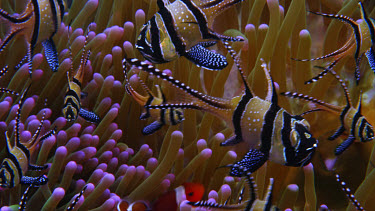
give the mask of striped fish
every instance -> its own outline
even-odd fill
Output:
[[[57,53],[55,45],[52,39],[58,30],[61,24],[63,18],[65,7],[63,0],[30,0],[25,9],[20,15],[16,16],[11,15],[2,9],[0,9],[0,17],[5,19],[10,28],[9,32],[5,36],[0,46],[0,51],[1,53],[13,38],[23,35],[27,43],[26,56],[22,59],[21,64],[26,58],[28,62],[30,75],[32,72],[32,58],[34,55],[34,49],[38,43],[42,43],[47,61],[52,71],[56,72],[59,65]]]
[[[251,176],[246,176],[247,181],[249,185],[250,197],[250,199],[246,201],[239,204],[233,205],[228,205],[216,203],[214,203],[206,201],[192,202],[188,202],[188,204],[194,207],[199,207],[206,208],[210,210],[236,210],[241,211],[239,210],[249,211],[251,210],[256,211],[260,210],[265,211],[269,211],[273,210],[276,211],[280,210],[280,209],[272,205],[274,179],[270,177],[270,181],[265,198],[262,200],[257,198],[256,190],[256,186],[254,182],[254,178]]]
[[[156,0],[159,10],[142,28],[136,44],[136,47],[147,60],[154,63],[165,63],[176,59],[180,56],[184,56],[197,65],[210,70],[221,70],[227,66],[227,62],[225,56],[211,51],[206,48],[216,44],[218,40],[233,41],[243,41],[243,39],[225,36],[217,33],[212,30],[214,18],[223,11],[244,0],[177,0],[170,4],[167,0]]]
[[[226,121],[228,125],[234,130],[234,136],[221,143],[221,146],[234,146],[237,153],[244,154],[248,151],[249,159],[249,167],[246,172],[254,172],[268,160],[288,166],[297,166],[306,165],[309,163],[317,145],[317,141],[309,131],[309,125],[307,121],[300,116],[291,115],[284,109],[278,106],[277,99],[278,99],[272,79],[267,69],[265,64],[262,65],[268,82],[268,93],[265,100],[253,95],[251,90],[246,81],[241,68],[237,60],[235,60],[245,86],[245,91],[243,95],[235,97],[231,99],[225,99],[209,96],[199,92],[148,64],[135,59],[125,59],[125,63],[132,65],[139,69],[150,73],[161,78],[175,87],[177,99],[169,99],[168,104],[154,105],[145,106],[146,108],[153,109],[162,109],[173,108],[202,110],[213,114]],[[234,51],[230,48],[229,52],[234,55]]]
[[[67,121],[75,121],[79,115],[86,120],[95,123],[99,123],[101,119],[98,115],[93,112],[88,111],[82,108],[81,107],[81,99],[82,96],[81,89],[84,76],[84,71],[86,67],[88,60],[89,62],[90,51],[86,52],[86,47],[88,40],[88,34],[90,30],[90,24],[86,36],[85,43],[82,52],[80,64],[74,75],[72,74],[73,70],[73,65],[71,66],[70,71],[67,72],[68,85],[64,100],[64,104],[62,112]],[[73,60],[71,52],[70,44],[68,44],[68,47],[70,59],[72,62]]]
[[[10,140],[6,132],[6,144],[7,142],[6,151],[7,155],[2,162],[0,170],[0,186],[4,188],[12,188],[19,184],[25,184],[29,185],[38,186],[46,184],[49,181],[45,175],[38,177],[25,176],[27,171],[36,171],[45,170],[49,165],[41,166],[34,165],[30,163],[30,155],[36,150],[36,146],[44,140],[49,137],[55,134],[56,128],[39,137],[43,124],[45,116],[45,111],[39,126],[36,131],[33,135],[31,139],[24,143],[20,143],[20,126],[21,112],[25,99],[28,89],[29,91],[30,86],[28,86],[21,96],[19,103],[19,107],[17,111],[16,117],[15,130],[15,141]]]
[[[359,4],[361,15],[361,19],[364,21],[358,22],[355,21],[351,18],[343,15],[327,14],[315,12],[310,12],[310,13],[318,15],[325,17],[339,20],[351,26],[353,30],[353,33],[349,40],[340,48],[337,50],[321,57],[310,59],[292,59],[299,61],[311,61],[324,59],[332,57],[335,59],[330,63],[327,68],[311,79],[305,82],[305,84],[309,84],[314,82],[318,80],[327,74],[341,59],[354,54],[356,64],[355,73],[355,78],[358,85],[360,78],[360,64],[363,54],[366,55],[369,64],[371,68],[375,74],[375,55],[374,51],[375,37],[375,19],[369,18],[361,2],[359,0]]]
[[[343,107],[336,106],[317,99],[309,96],[298,93],[292,92],[285,92],[280,94],[288,97],[300,99],[311,102],[319,106],[319,108],[311,111],[324,110],[335,113],[335,114],[340,116],[341,125],[333,135],[328,138],[329,140],[333,140],[340,136],[346,131],[349,133],[349,137],[337,147],[335,151],[335,155],[340,155],[345,150],[356,140],[363,142],[370,141],[374,139],[374,134],[373,127],[366,119],[361,113],[361,97],[356,108],[353,107],[350,99],[348,90],[344,82],[334,70],[330,69],[329,68],[329,72],[333,74],[340,84],[344,91],[345,96],[346,100],[346,105]],[[318,67],[321,69],[328,69],[323,67]]]
[[[176,125],[182,122],[184,118],[182,109],[175,109],[173,108],[156,110],[151,108],[151,110],[145,107],[152,105],[160,105],[166,103],[166,99],[164,94],[160,86],[156,85],[157,91],[158,93],[156,97],[142,80],[138,78],[138,81],[141,85],[142,90],[147,93],[147,96],[143,96],[134,90],[127,79],[125,74],[126,81],[125,88],[126,91],[137,103],[146,108],[146,112],[142,113],[140,119],[146,119],[150,117],[157,120],[143,128],[142,133],[144,135],[150,135],[154,133],[158,130],[164,125]]]

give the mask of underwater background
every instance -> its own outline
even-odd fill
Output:
[[[124,91],[125,79],[122,63],[124,57],[144,59],[134,46],[141,27],[158,11],[156,0],[74,0],[68,3],[62,25],[54,37],[60,65],[57,72],[52,72],[44,56],[42,45],[35,46],[33,61],[33,74],[30,79],[27,63],[17,70],[13,69],[22,59],[26,52],[24,39],[14,39],[0,55],[0,67],[9,66],[9,72],[0,79],[0,86],[21,93],[31,80],[32,84],[21,112],[21,141],[26,140],[37,130],[44,110],[46,114],[42,132],[57,127],[56,134],[45,140],[31,156],[31,163],[42,165],[48,163],[50,167],[42,172],[49,178],[48,184],[31,190],[27,203],[27,210],[65,210],[75,196],[85,185],[90,183],[75,208],[81,210],[117,210],[118,203],[125,199],[130,203],[142,199],[150,208],[165,192],[173,190],[186,182],[201,183],[205,188],[203,199],[213,198],[219,203],[238,204],[241,190],[246,186],[242,201],[246,201],[250,196],[244,179],[228,176],[229,169],[219,167],[231,164],[240,159],[233,150],[218,145],[234,133],[222,120],[208,113],[188,109],[184,111],[185,120],[181,124],[163,127],[154,134],[147,136],[142,135],[141,129],[155,120],[139,120],[143,108]],[[232,47],[239,54],[240,62],[253,92],[262,99],[266,96],[266,80],[260,66],[260,58],[269,63],[270,73],[277,84],[277,93],[291,91],[305,94],[335,105],[344,106],[346,100],[342,89],[332,75],[327,75],[316,83],[305,86],[304,82],[320,72],[313,65],[326,66],[331,59],[307,62],[294,61],[290,58],[316,58],[331,52],[342,46],[351,35],[352,29],[341,22],[312,14],[307,11],[346,15],[356,20],[361,18],[357,0],[246,0],[230,8],[215,19],[213,30],[229,36],[242,36],[246,41],[232,43]],[[318,210],[327,207],[332,210],[355,210],[336,179],[335,174],[339,174],[364,208],[368,210],[375,209],[375,154],[373,141],[364,143],[356,142],[341,155],[335,157],[334,150],[346,137],[342,136],[331,142],[327,139],[341,125],[338,116],[325,112],[315,112],[304,116],[310,124],[310,131],[320,141],[311,163],[304,167],[288,167],[269,161],[253,174],[259,200],[264,201],[270,179],[274,179],[272,204],[283,210],[287,208],[294,210]],[[201,92],[216,97],[232,98],[240,93],[242,87],[233,60],[222,45],[218,44],[211,48],[227,56],[228,66],[220,71],[204,70],[183,57],[169,63],[154,65],[160,70],[168,69],[174,78]],[[66,73],[72,63],[74,69],[78,68],[88,26],[93,23],[86,48],[91,51],[81,90],[88,94],[82,101],[82,107],[94,112],[103,119],[99,124],[93,124],[80,118],[73,122],[67,122],[61,112],[67,85]],[[364,58],[361,64],[361,80],[357,86],[354,78],[355,60],[351,56],[341,59],[334,69],[347,84],[353,106],[357,104],[362,94],[362,113],[371,124],[375,124],[374,74]],[[12,138],[19,97],[4,93],[0,100],[0,140],[0,161],[6,157],[5,131]],[[16,210],[26,186],[19,185],[11,189],[0,188],[0,206],[11,206],[2,210]],[[136,73],[155,94],[157,84],[161,86],[167,99],[175,96],[166,82],[141,71],[129,71],[127,78]],[[314,107],[310,102],[279,96],[279,105],[292,114],[300,114]],[[23,12],[28,0],[0,0],[0,7],[11,14]],[[375,1],[362,1],[370,17],[375,17]],[[5,37],[8,27],[0,21],[0,38]],[[71,48],[74,61],[69,60],[68,44]],[[195,210],[187,205],[182,205],[180,210]],[[42,173],[29,172],[28,176],[37,176]],[[68,36],[68,24],[72,30]]]

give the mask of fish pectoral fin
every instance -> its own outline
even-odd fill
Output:
[[[197,65],[210,70],[220,70],[226,67],[228,64],[225,56],[221,55],[222,54],[215,53],[205,48],[202,45],[198,44],[189,49],[191,50],[186,53],[185,57]]]
[[[341,154],[355,141],[355,137],[351,135],[346,139],[346,140],[336,147],[335,152],[335,154],[336,156]]]
[[[235,135],[231,137],[224,141],[225,142],[220,143],[220,146],[232,146],[241,142],[243,141]]]
[[[101,120],[99,116],[93,112],[88,111],[82,108],[81,108],[79,112],[79,116],[80,116],[87,121],[92,122],[98,124]]]
[[[254,172],[258,169],[268,160],[268,156],[261,151],[257,149],[250,149],[244,157],[239,161],[232,165],[230,172],[230,176],[241,177],[249,175]]]
[[[369,64],[372,71],[375,73],[375,53],[373,48],[372,47],[367,51],[366,50],[365,54],[367,58]]]
[[[142,133],[144,135],[150,135],[154,133],[161,128],[164,124],[159,121],[154,121],[154,122],[148,125],[143,128]]]
[[[52,39],[51,38],[42,42],[43,47],[45,52],[46,59],[49,65],[53,72],[56,72],[58,69],[59,64],[58,59],[58,57],[56,47]]]
[[[35,187],[37,187],[45,184],[48,182],[48,178],[44,175],[41,175],[43,176],[37,177],[23,176],[21,179],[20,183],[22,184],[33,185]]]

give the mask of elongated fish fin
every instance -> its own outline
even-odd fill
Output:
[[[222,210],[244,210],[245,206],[245,203],[238,204],[232,205],[228,205],[222,204],[206,201],[190,202],[190,201],[186,203],[190,205],[193,207],[202,207],[207,208],[210,210],[217,210],[215,209]]]
[[[342,189],[345,193],[346,195],[358,211],[364,211],[364,209],[361,205],[357,200],[349,188],[347,187],[345,182],[341,180],[339,175],[338,174],[334,175],[336,176],[336,181],[340,184]]]
[[[270,211],[272,206],[273,192],[274,183],[274,179],[272,178],[270,178],[270,182],[267,190],[267,194],[265,200],[266,200],[266,204],[264,208],[264,210]]]
[[[150,124],[143,128],[142,133],[144,135],[150,135],[154,133],[161,128],[164,124],[159,121],[154,121],[154,122]]]
[[[197,65],[210,70],[220,70],[224,68],[228,65],[226,58],[222,55],[217,53],[215,53],[205,48],[202,45],[198,44],[189,49],[185,56],[188,59]]]
[[[3,40],[0,46],[0,52],[2,52],[9,43],[17,34],[23,30],[24,29],[18,29],[20,30],[16,30],[12,31],[8,34],[6,36]]]
[[[345,97],[347,102],[347,106],[351,107],[352,105],[348,89],[345,83],[341,78],[332,68],[333,67],[329,67],[328,69],[329,71],[335,78],[340,84],[340,85],[342,88],[344,92]],[[324,67],[316,66],[315,67],[322,69],[324,69]],[[358,76],[359,78],[359,75]]]
[[[314,12],[310,11],[310,13],[318,15],[329,18],[336,19],[348,24],[352,27],[354,35],[356,40],[357,46],[356,45],[355,57],[356,61],[359,57],[359,55],[361,44],[361,37],[358,23],[349,17],[343,15],[327,14],[316,12]]]
[[[312,109],[304,112],[298,115],[299,116],[303,116],[313,112],[320,111],[326,111],[324,109],[318,108],[316,109]]]
[[[259,150],[257,149],[250,149],[248,152],[242,159],[231,166],[230,175],[230,176],[241,177],[248,175],[249,175],[254,172],[258,169],[268,160],[268,156]]]
[[[340,107],[330,104],[312,97],[298,93],[294,92],[283,92],[279,94],[288,97],[302,100],[306,101],[311,102],[318,105],[323,106],[323,109],[328,111],[341,112]]]
[[[347,138],[347,139],[338,146],[337,146],[335,150],[335,154],[336,156],[341,154],[355,141],[355,137],[351,135]]]
[[[375,52],[372,46],[368,51],[365,52],[365,54],[366,56],[371,69],[374,73],[375,75]]]
[[[88,111],[82,108],[81,108],[79,112],[79,116],[80,116],[87,121],[92,122],[97,124],[100,123],[101,120],[99,116],[93,112]]]
[[[42,44],[44,48],[45,52],[45,55],[48,63],[52,71],[55,72],[58,70],[59,63],[58,58],[56,47],[51,37],[50,39],[43,41]]]
[[[214,97],[209,96],[199,92],[191,88],[182,82],[175,79],[171,76],[169,76],[165,73],[151,65],[145,62],[140,61],[134,58],[131,59],[127,58],[123,60],[124,66],[128,65],[126,64],[132,65],[141,70],[149,73],[168,82],[173,87],[178,88],[175,90],[180,90],[181,93],[185,93],[183,97],[190,97],[188,102],[196,101],[200,101],[204,103],[209,106],[219,109],[232,109],[233,105],[232,105],[230,100]],[[170,100],[167,102],[171,102]],[[176,103],[180,101],[178,100]]]
[[[44,170],[48,168],[48,165],[41,166],[30,164],[29,163],[28,170],[35,171],[40,171]]]
[[[277,105],[278,101],[275,87],[273,81],[272,77],[271,77],[269,68],[267,68],[267,65],[263,59],[261,57],[261,63],[262,61],[261,67],[263,68],[267,82],[268,82],[268,89],[267,94],[265,100],[266,100],[275,104],[276,105]]]
[[[87,188],[87,185],[85,185],[78,195],[76,197],[72,202],[67,208],[66,211],[70,211],[74,209],[76,204],[78,203],[79,199],[80,199]]]
[[[24,192],[21,197],[19,205],[19,209],[17,210],[21,211],[25,211],[26,209],[27,202],[30,189],[32,186],[33,185],[29,185]]]

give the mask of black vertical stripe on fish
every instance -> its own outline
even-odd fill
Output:
[[[365,119],[363,118],[362,118],[360,123],[358,132],[357,132],[360,138],[360,141],[363,142],[365,141],[364,136],[363,138],[362,131],[363,131],[366,124],[367,123]]]
[[[27,157],[27,159],[30,159],[30,153],[26,146],[25,146],[21,143],[19,142],[21,141],[16,141],[16,146],[22,150],[25,154]]]
[[[263,121],[264,121],[262,130],[261,135],[261,144],[260,151],[264,153],[268,157],[271,148],[273,132],[274,128],[274,122],[276,118],[277,114],[277,113],[281,108],[279,107],[275,104],[271,104],[267,112],[266,113]]]
[[[23,173],[19,162],[16,156],[11,153],[6,157],[17,167],[15,168],[18,168],[13,170],[11,166],[10,166],[8,162],[6,162],[4,163],[5,167],[8,171],[13,173],[12,176],[13,179],[15,175],[13,174],[17,173],[18,174],[20,179],[21,179]],[[14,171],[16,170],[17,172]],[[13,181],[14,183],[14,180]]]
[[[76,98],[77,101],[80,102],[80,99],[77,93],[75,93],[77,92],[71,89],[69,89],[66,93],[65,97],[66,96],[71,96],[75,98]]]
[[[160,41],[160,36],[158,27],[156,21],[156,16],[154,15],[150,20],[151,26],[150,30],[151,34],[151,43],[152,49],[154,53],[156,58],[159,58],[164,61],[164,57],[162,54],[161,48],[159,43]]]
[[[170,121],[172,125],[176,125],[177,123],[174,118],[174,113],[175,111],[172,107],[169,111],[169,115]]]
[[[65,11],[65,7],[63,1],[64,0],[57,0],[57,1],[59,5],[61,20],[62,22],[63,18]]]
[[[198,23],[199,29],[202,35],[202,38],[205,39],[218,39],[218,37],[213,35],[212,33],[209,33],[207,25],[207,21],[204,15],[196,6],[192,4],[191,0],[181,0],[193,14],[196,19]]]
[[[38,0],[32,0],[32,1],[34,8],[35,21],[33,33],[31,43],[31,57],[33,57],[33,50],[37,42],[39,34],[40,22],[40,13]]]
[[[8,161],[4,162],[2,168],[3,166],[10,175],[11,181],[10,179],[11,184],[10,185],[9,183],[10,187],[14,187],[15,183],[14,185],[15,172],[13,170],[10,166],[8,162],[6,162]],[[22,174],[22,172],[18,169],[20,168],[15,169],[19,171],[15,173],[17,173],[19,174],[17,175],[21,175],[19,177],[21,180]],[[18,168],[19,165],[16,164],[18,164],[18,160],[15,164]]]
[[[232,120],[234,128],[234,132],[238,140],[241,141],[243,140],[242,133],[241,124],[243,113],[245,110],[247,105],[252,98],[253,96],[246,93],[246,94],[242,96],[233,114]]]
[[[183,55],[185,55],[186,52],[184,43],[182,41],[178,35],[175,28],[174,27],[174,21],[171,13],[165,6],[163,1],[162,0],[158,0],[157,3],[159,7],[160,11],[158,13],[160,14],[164,24],[171,39],[173,44],[174,44],[176,51],[180,56]]]
[[[360,108],[355,114],[352,120],[352,122],[350,134],[354,136],[355,138],[355,133],[356,125],[360,117],[362,116],[360,112]]]
[[[49,0],[50,5],[52,14],[52,18],[54,25],[54,31],[51,36],[51,37],[55,35],[55,34],[58,30],[58,24],[57,9],[55,4],[55,0]]]
[[[64,109],[68,104],[69,102],[73,108],[74,107],[78,112],[80,110],[79,106],[75,103],[71,97],[70,97],[68,98],[67,99],[65,104],[64,105]]]
[[[77,79],[76,79],[74,76],[72,81],[78,85],[80,88],[82,86],[81,82]],[[78,99],[78,96],[77,97]]]
[[[294,153],[294,149],[291,143],[290,137],[291,133],[291,117],[288,113],[284,112],[283,113],[283,123],[281,131],[281,139],[284,149],[284,151],[286,163],[289,163],[293,161]]]
[[[160,112],[160,121],[162,125],[165,125],[166,124],[165,120],[166,116],[165,118],[165,112],[166,110],[165,109],[161,109]]]

